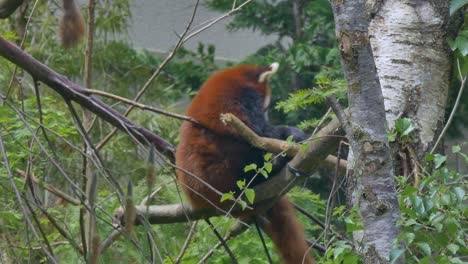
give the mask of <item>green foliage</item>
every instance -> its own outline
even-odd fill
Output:
[[[415,134],[411,133],[415,130],[415,127],[410,118],[400,118],[395,121],[395,125],[392,131],[389,132],[388,135],[389,142],[394,142],[397,140],[400,144],[404,145],[410,143],[411,141],[411,137]]]
[[[450,13],[454,18],[454,21],[462,21],[450,26],[456,31],[449,35],[448,40],[449,45],[453,52],[453,66],[452,66],[454,73],[451,81],[451,85],[449,92],[448,102],[446,108],[446,121],[453,108],[458,93],[461,88],[461,77],[459,72],[460,70],[462,76],[466,76],[468,73],[468,17],[467,1],[465,0],[451,0]],[[468,93],[464,92],[461,98],[459,107],[455,113],[452,123],[447,134],[452,138],[458,138],[463,137],[464,124],[468,123],[468,107],[466,107],[468,103]]]
[[[318,75],[316,82],[318,87],[311,89],[304,89],[290,95],[288,99],[278,103],[276,106],[276,109],[281,109],[285,112],[288,113],[292,111],[296,111],[299,109],[309,109],[311,105],[324,103],[327,96],[334,94],[339,98],[345,98],[346,94],[346,87],[343,79],[331,79],[328,75],[322,74],[324,75]],[[303,120],[299,126],[302,129],[306,129],[317,126],[320,120],[316,118],[309,119]],[[330,118],[330,114],[329,116],[326,118]]]
[[[401,218],[399,223],[403,230],[398,239],[392,254],[396,257],[402,254],[406,255],[406,263],[461,263],[460,256],[467,255],[464,232],[467,223],[465,203],[467,198],[464,183],[467,176],[457,172],[451,171],[443,165],[447,157],[438,154],[427,156],[426,175],[422,180],[419,186],[410,185],[405,177],[397,177],[400,188],[400,202]]]

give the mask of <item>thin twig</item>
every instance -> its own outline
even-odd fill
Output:
[[[310,213],[303,208],[298,205],[294,203],[293,204],[294,208],[311,220],[315,223],[319,225],[321,228],[325,229],[326,225],[319,219],[315,216]],[[341,240],[347,240],[345,237],[335,231],[331,229],[329,230],[336,235],[336,237],[340,239]]]
[[[99,249],[99,238],[97,234],[96,213],[94,204],[97,196],[97,176],[92,165],[92,157],[83,156],[82,165],[82,169],[84,177],[83,181],[88,205],[91,210],[86,211],[85,218],[85,237],[87,244],[87,260],[93,264],[97,263],[100,254]],[[88,0],[88,29],[86,50],[84,68],[84,85],[89,88],[92,87],[92,73],[93,51],[94,32],[95,12],[95,0]],[[82,134],[85,135],[89,135],[87,131],[91,129],[92,121],[92,115],[90,111],[86,109],[84,109],[82,114],[83,122]],[[83,150],[87,155],[93,152],[93,150],[90,141],[85,139]],[[70,109],[72,105],[67,101]],[[77,120],[77,115],[74,119]]]
[[[460,89],[456,99],[455,103],[448,119],[443,129],[438,138],[431,151],[430,150],[431,155],[436,149],[441,140],[445,134],[452,121],[461,99],[465,85],[467,79],[467,75],[463,76],[461,71],[459,59],[457,57],[457,64],[459,75],[461,82]]]
[[[95,146],[91,141],[82,124],[75,109],[70,101],[66,100],[70,112],[72,116],[78,131],[81,135],[86,144],[89,148],[95,158],[93,162],[95,161],[97,166],[101,168],[104,175],[107,180],[115,187],[120,199],[124,196],[123,190],[115,177],[110,173],[109,169],[104,166],[104,162]],[[91,197],[86,197],[89,199]]]
[[[224,236],[224,241],[228,241],[228,240],[237,236],[241,234],[248,229],[248,226],[239,224],[235,224],[237,225],[234,225],[226,236]],[[218,242],[215,246],[208,251],[200,260],[198,263],[198,264],[202,264],[207,262],[209,258],[213,255],[216,250],[222,246],[221,242]]]
[[[191,38],[203,31],[204,31],[212,26],[218,22],[228,17],[241,10],[245,5],[249,4],[253,0],[248,0],[237,7],[232,9],[228,12],[214,19],[213,19],[208,23],[205,22],[201,24],[205,24],[204,26],[198,29],[193,31],[185,37],[183,39],[182,43],[184,43]]]
[[[235,264],[239,263],[238,262],[234,255],[228,246],[226,242],[216,229],[209,219],[210,218],[206,218],[205,220],[212,230],[215,235],[218,239],[219,241],[225,249],[231,259],[231,262]]]
[[[81,201],[67,194],[50,184],[44,184],[43,187],[45,189],[57,196],[74,205],[81,205]],[[26,172],[19,169],[15,169],[15,172],[22,177],[24,178],[28,177]],[[36,177],[35,176],[31,176],[30,178],[32,182],[39,185],[40,184],[40,180]]]
[[[124,97],[98,90],[88,89],[84,89],[85,94],[86,93],[104,96],[108,98],[111,98],[122,102],[133,106],[141,109],[150,111],[156,113],[171,117],[181,120],[188,121],[198,125],[203,125],[191,117],[190,117],[174,113],[151,106],[150,106],[133,101]]]
[[[180,251],[180,252],[175,260],[175,264],[181,263],[180,262],[185,254],[186,250],[187,250],[192,238],[193,234],[195,233],[195,229],[197,225],[198,221],[193,221],[195,222],[192,222],[189,232]]]

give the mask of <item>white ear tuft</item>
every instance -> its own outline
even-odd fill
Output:
[[[262,83],[269,79],[271,76],[277,72],[279,67],[279,63],[277,62],[275,62],[271,64],[269,68],[271,69],[268,71],[263,72],[259,77],[258,82]]]

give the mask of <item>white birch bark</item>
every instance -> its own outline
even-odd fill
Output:
[[[432,147],[444,122],[444,112],[448,94],[451,65],[451,53],[446,40],[447,25],[449,17],[449,0],[428,1],[416,0],[385,0],[381,1],[367,1],[367,6],[374,16],[369,28],[370,38],[385,102],[386,116],[389,128],[393,128],[396,120],[401,117],[409,117],[417,128],[416,133],[418,141],[415,148],[419,161],[423,158],[425,153]]]

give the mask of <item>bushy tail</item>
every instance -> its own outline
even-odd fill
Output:
[[[283,263],[288,264],[311,264],[315,263],[310,253],[308,244],[305,239],[304,230],[294,213],[294,209],[292,204],[286,197],[282,197],[265,215],[266,219],[265,221],[260,221],[263,229],[270,237],[273,241],[281,257]]]
[[[85,32],[85,21],[78,6],[76,4],[74,0],[63,0],[63,11],[64,13],[60,23],[60,36],[63,47],[68,48],[77,45],[84,36]]]

